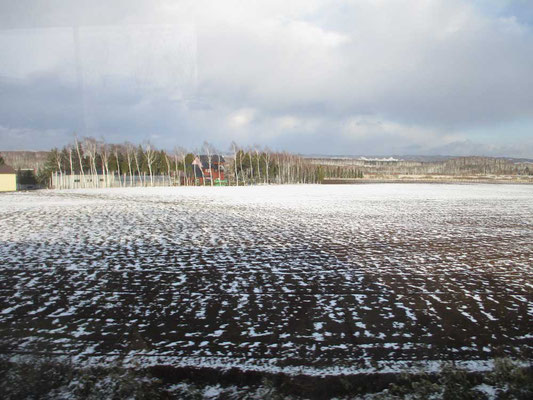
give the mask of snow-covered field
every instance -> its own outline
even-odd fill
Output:
[[[312,374],[395,371],[414,366],[437,369],[439,361],[452,360],[471,369],[486,368],[494,357],[505,355],[530,357],[533,347],[533,186],[491,185],[383,185],[148,188],[29,192],[0,195],[0,353],[44,352],[70,355],[83,362],[100,362],[117,358],[134,363],[237,367],[250,369]]]

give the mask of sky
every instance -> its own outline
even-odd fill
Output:
[[[533,158],[533,1],[527,0],[196,0],[93,0],[87,3],[69,0],[0,1],[0,150],[44,150],[65,145],[78,137],[91,136],[110,142],[150,143],[169,150],[177,146],[199,150],[205,140],[224,152],[233,140],[242,147],[253,146],[306,154],[353,155],[477,155]]]

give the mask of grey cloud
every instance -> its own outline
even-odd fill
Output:
[[[5,151],[18,150],[40,150],[45,149],[47,150],[65,143],[72,141],[73,137],[71,133],[64,130],[56,130],[42,129],[36,130],[25,128],[12,128],[0,125],[0,143],[2,144],[1,149]]]
[[[446,145],[435,147],[427,150],[427,154],[432,155],[451,155],[466,156],[470,155],[489,156],[502,157],[512,155],[515,157],[529,158],[533,158],[533,141],[529,140],[528,142],[517,144],[504,144],[482,143],[470,140],[463,140],[450,143]]]
[[[1,6],[0,21],[2,29],[44,28],[55,27],[67,27],[77,25],[87,26],[96,25],[110,25],[119,24],[129,20],[134,16],[138,18],[132,22],[143,20],[148,23],[151,10],[166,2],[158,0],[115,0],[111,1],[103,0],[93,0],[89,2],[82,2],[66,0],[48,0],[44,1],[34,0],[5,1]]]
[[[311,153],[388,154],[406,152],[477,152],[482,146],[465,146],[470,131],[519,122],[533,126],[533,45],[533,30],[525,19],[512,18],[514,13],[531,8],[511,0],[497,10],[456,0],[434,0],[421,4],[405,0],[386,5],[369,0],[342,3],[322,0],[286,2],[280,1],[249,2],[169,1],[95,1],[89,5],[57,0],[49,2],[10,2],[0,8],[0,50],[7,56],[0,64],[0,125],[11,132],[8,140],[14,143],[13,132],[81,132],[112,141],[140,141],[152,137],[156,144],[170,148],[173,144],[196,147],[205,139],[224,149],[232,139],[244,144],[262,143],[271,147]],[[495,153],[503,151],[533,155],[530,145],[509,133],[510,146],[497,148],[499,137],[487,135],[485,150]],[[370,125],[353,133],[345,130],[347,124],[355,118],[382,121],[385,128]],[[79,25],[79,47],[76,53],[72,25]],[[36,138],[35,145],[49,146],[51,135]],[[33,37],[20,28],[36,28]],[[64,27],[52,35],[49,27]]]
[[[457,31],[445,35],[441,32],[454,22],[440,21],[441,26],[429,27],[419,31],[404,32],[405,26],[376,28],[367,26],[358,29],[356,24],[347,32],[350,41],[333,48],[293,48],[290,37],[285,37],[287,44],[283,43],[283,30],[277,33],[278,37],[266,34],[267,39],[254,37],[248,30],[231,27],[220,34],[218,30],[210,30],[200,35],[200,76],[206,96],[232,101],[268,109],[274,112],[284,112],[288,108],[319,108],[344,115],[355,113],[380,113],[396,120],[444,126],[460,126],[532,116],[533,92],[524,88],[533,86],[533,77],[528,71],[533,70],[533,42],[531,32],[518,33],[508,32],[498,22],[480,20],[474,15],[457,26]],[[379,22],[380,16],[369,15],[374,18]],[[370,9],[375,15],[380,10]],[[459,18],[452,14],[449,19]]]
[[[36,75],[26,80],[0,79],[0,124],[5,126],[20,127],[31,129],[55,129],[60,126],[77,128],[80,116],[79,109],[79,93],[76,88],[59,80],[56,75],[47,73]]]

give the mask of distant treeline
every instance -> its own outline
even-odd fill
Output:
[[[3,158],[4,162],[16,170],[22,169],[23,170],[27,169],[31,169],[35,171],[42,169],[45,163],[49,153],[48,151],[0,151],[0,157]]]
[[[514,176],[523,175],[533,175],[533,163],[525,161],[516,161],[503,158],[472,156],[466,157],[456,157],[445,160],[429,161],[418,161],[391,159],[385,159],[381,160],[377,159],[335,158],[314,158],[309,161],[315,164],[331,167],[339,167],[344,168],[351,167],[361,170],[367,178],[375,177],[405,175],[435,175],[458,176],[468,175],[483,176],[494,175],[498,176],[505,175]]]
[[[191,185],[196,183],[192,164],[195,158],[200,155],[212,156],[223,154],[206,141],[201,148],[193,151],[177,146],[172,152],[157,148],[149,142],[138,145],[130,143],[113,144],[88,137],[65,146],[61,149],[55,148],[50,151],[43,166],[38,173],[39,182],[50,184],[52,175],[60,181],[65,181],[66,176],[75,176],[89,187],[110,186],[109,181],[114,182],[113,186]],[[229,185],[273,184],[320,183],[325,177],[336,176],[351,178],[363,178],[360,170],[351,166],[340,167],[336,166],[316,165],[306,158],[286,152],[278,152],[267,149],[243,148],[232,142],[230,151],[225,152],[225,176]]]
[[[36,171],[37,180],[41,185],[65,188],[76,187],[138,186],[214,184],[208,180],[199,182],[194,175],[193,164],[195,157],[202,155],[208,156],[223,155],[225,159],[224,169],[225,183],[230,185],[316,183],[338,179],[394,179],[402,175],[413,176],[413,179],[429,179],[439,175],[468,178],[483,176],[508,176],[529,179],[533,176],[533,164],[525,160],[514,160],[490,157],[458,157],[433,161],[415,161],[411,160],[320,157],[311,158],[289,153],[254,147],[242,147],[233,142],[228,151],[220,151],[206,141],[201,148],[191,151],[179,146],[170,151],[156,148],[149,141],[139,145],[130,143],[111,144],[91,137],[87,137],[69,144],[60,149],[56,148],[48,152],[36,152],[22,151],[2,152],[1,156],[6,163],[18,170],[18,184],[37,184],[30,170]]]

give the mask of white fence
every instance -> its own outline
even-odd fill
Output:
[[[172,176],[164,175],[151,176],[146,174],[129,176],[128,174],[121,175],[115,174],[96,174],[72,175],[55,172],[51,175],[50,187],[54,189],[98,188],[117,187],[155,186],[172,186],[180,184],[179,180]]]

